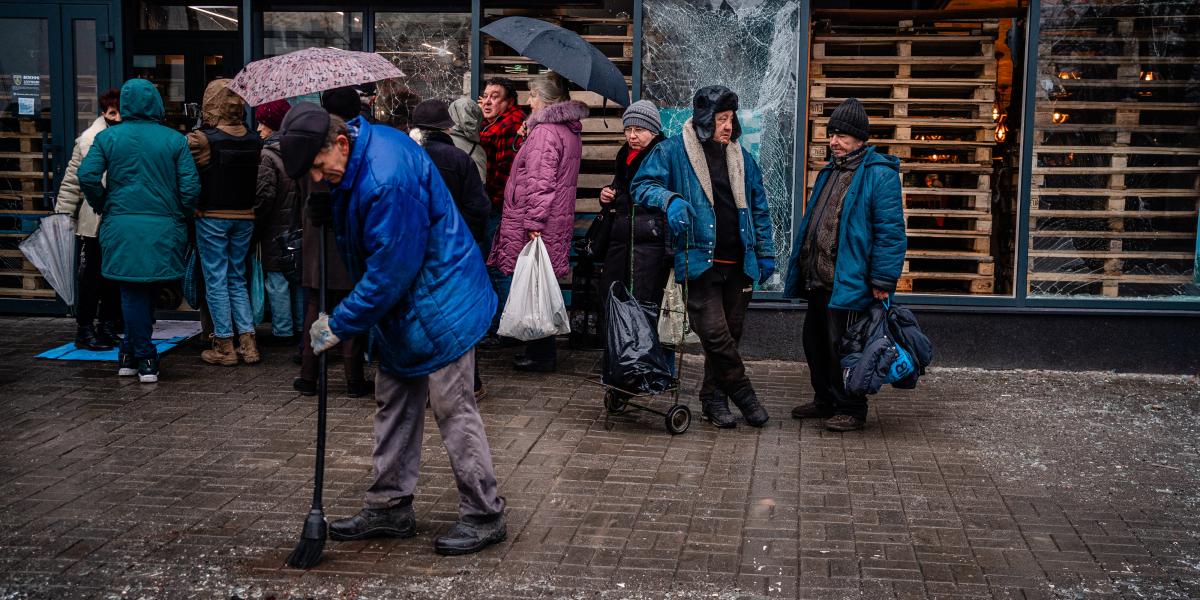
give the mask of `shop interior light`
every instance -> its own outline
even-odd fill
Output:
[[[993,104],[992,111],[992,121],[997,122],[1000,117],[1000,112],[998,104]]]
[[[1054,111],[1051,116],[1052,123],[1057,124],[1061,124],[1066,123],[1069,119],[1069,114],[1064,112]]]
[[[1001,113],[998,118],[995,133],[995,140],[998,142],[1003,142],[1006,140],[1009,129],[1006,123],[1007,117],[1007,113]]]
[[[1142,81],[1154,81],[1158,79],[1157,72],[1153,70],[1144,70],[1140,72],[1139,77]]]
[[[1077,68],[1071,67],[1064,68],[1061,68],[1057,74],[1057,78],[1064,80],[1077,80],[1081,78],[1081,72]]]

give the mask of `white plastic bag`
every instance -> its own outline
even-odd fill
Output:
[[[570,329],[568,314],[548,253],[542,240],[539,236],[525,245],[516,262],[510,292],[499,322],[498,335],[529,341],[569,333]]]
[[[676,345],[684,343],[694,343],[699,341],[698,336],[686,326],[685,321],[686,306],[683,301],[681,286],[675,282],[675,272],[672,267],[664,292],[657,328],[660,343]]]

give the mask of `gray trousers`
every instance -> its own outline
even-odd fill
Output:
[[[364,498],[365,507],[373,509],[386,509],[399,505],[404,497],[413,495],[418,479],[426,402],[428,400],[443,439],[460,496],[459,516],[469,518],[485,518],[504,512],[504,502],[498,495],[490,448],[474,397],[474,348],[455,361],[430,375],[413,378],[400,378],[381,371],[377,371],[375,396],[379,407],[374,419],[375,447],[373,458],[375,477]]]

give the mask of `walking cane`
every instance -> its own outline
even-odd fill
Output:
[[[301,538],[287,559],[287,564],[293,568],[307,569],[316,565],[320,560],[327,535],[328,526],[323,510],[322,493],[325,450],[327,401],[327,372],[328,350],[319,354],[317,433],[313,497],[310,511],[304,523]],[[319,300],[320,314],[324,316],[326,305],[327,270],[326,259],[326,229],[323,224],[319,228]]]

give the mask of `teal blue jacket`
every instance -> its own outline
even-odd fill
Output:
[[[907,245],[899,164],[899,159],[893,156],[877,153],[874,147],[868,147],[844,199],[839,226],[837,254],[833,288],[829,305],[834,309],[859,311],[869,308],[873,301],[872,288],[893,292],[902,271]],[[791,254],[784,291],[786,297],[806,297],[805,283],[800,262],[800,244],[804,242],[813,207],[833,169],[832,165],[826,165],[818,175],[796,237],[796,246]]]
[[[633,201],[639,205],[666,212],[668,204],[677,196],[691,205],[693,217],[686,240],[674,239],[676,280],[680,281],[696,279],[712,266],[716,239],[716,218],[710,191],[711,183],[703,150],[690,120],[684,125],[682,133],[658,144],[645,159],[630,185]],[[750,153],[735,143],[730,145],[727,159],[729,175],[738,209],[740,234],[745,250],[743,271],[754,282],[759,281],[759,258],[774,258],[773,228],[761,172]],[[704,173],[703,181],[697,172]]]
[[[104,258],[101,272],[109,279],[134,282],[151,282],[175,280],[183,277],[188,218],[192,215],[200,187],[198,173],[184,136],[160,123],[164,117],[163,103],[157,89],[147,80],[131,79],[122,86],[120,98],[122,122],[99,133],[77,172],[80,186],[94,211],[103,216],[98,236]]]

